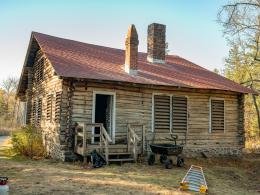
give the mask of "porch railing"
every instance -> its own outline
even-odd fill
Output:
[[[127,126],[127,136],[128,152],[132,152],[135,163],[137,161],[138,153],[138,144],[141,140],[141,138],[139,137],[131,126],[129,123]],[[144,132],[144,127],[142,124],[142,126]]]
[[[109,146],[112,142],[111,138],[104,127],[102,123],[78,123],[78,125],[75,129],[75,151],[80,154],[84,156],[88,155],[87,154],[87,140],[92,140],[99,137],[99,152],[103,154],[108,165],[109,161]],[[145,146],[145,126],[143,125],[138,125],[134,124],[132,125],[128,124],[127,127],[127,149],[129,153],[131,153],[135,162],[137,161],[138,153],[139,153],[138,149],[141,148],[144,152]],[[94,134],[96,133],[90,135],[87,133],[89,128],[92,129],[97,127],[101,130],[99,134]],[[135,128],[137,126],[142,127],[142,137],[141,137],[136,133]],[[142,143],[141,147],[138,145],[141,141]]]
[[[105,159],[108,164],[109,150],[109,144],[112,143],[112,139],[111,138],[104,127],[102,123],[78,123],[78,125],[75,129],[75,149],[78,145],[78,137],[82,137],[82,154],[85,155],[86,155],[87,149],[87,139],[94,139],[98,137],[100,138],[99,142],[100,150],[99,152],[104,153]],[[87,128],[94,128],[97,127],[100,129],[100,133],[89,136],[87,134]],[[82,128],[82,131],[79,130]]]
[[[104,150],[106,162],[108,165],[109,161],[109,144],[112,143],[112,139],[111,139],[103,125],[102,123],[100,126],[100,149],[102,153],[103,149],[104,149]]]

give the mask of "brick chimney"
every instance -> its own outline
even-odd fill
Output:
[[[148,26],[147,49],[147,54],[148,52],[147,61],[148,61],[152,63],[159,63],[164,64],[165,62],[166,36],[166,26],[162,24],[154,23],[153,23]]]
[[[125,44],[126,47],[125,52],[125,71],[130,74],[135,75],[137,74],[138,64],[138,43],[139,45],[138,35],[135,27],[132,23],[129,28],[128,30],[126,39]]]

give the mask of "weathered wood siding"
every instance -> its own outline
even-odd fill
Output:
[[[91,123],[92,121],[93,95],[94,91],[101,92],[115,92],[116,94],[116,130],[115,137],[117,142],[122,141],[122,139],[126,139],[127,124],[134,124],[132,125],[141,124],[146,124],[146,128],[150,129],[151,127],[150,118],[152,109],[151,94],[143,92],[141,92],[137,89],[129,89],[129,91],[123,89],[117,89],[106,86],[110,85],[101,85],[93,83],[80,83],[76,84],[74,83],[71,87],[72,91],[71,104],[71,117],[70,126],[74,126],[75,123],[80,122]],[[141,126],[137,126],[136,129],[138,134],[141,135],[142,131]],[[67,88],[70,88],[69,82],[67,82]],[[91,129],[88,130],[91,131]]]
[[[30,82],[28,83],[27,96],[28,107],[29,111],[27,117],[27,122],[35,125],[41,128],[45,145],[47,150],[53,157],[62,159],[62,152],[60,148],[62,144],[60,137],[60,124],[58,120],[54,120],[55,116],[55,112],[60,112],[60,108],[55,108],[56,100],[56,94],[62,91],[62,81],[59,77],[55,75],[54,69],[46,57],[39,49],[35,58],[33,67],[32,67],[29,75],[28,75]],[[50,101],[47,101],[50,94],[52,94],[53,98],[51,102],[52,104],[52,118],[47,117],[47,113],[48,107],[47,102],[50,103]],[[35,109],[35,103],[38,97],[41,101],[41,104],[37,111]],[[35,112],[42,112],[38,114],[38,121],[36,125],[35,121]],[[43,74],[41,79],[39,80],[39,76],[40,68],[44,69],[43,70]]]
[[[72,127],[77,122],[83,122],[92,123],[93,91],[107,91],[116,93],[116,141],[126,136],[126,128],[127,124],[144,124],[148,132],[152,132],[152,97],[154,93],[159,94],[182,96],[187,97],[188,113],[187,135],[185,138],[182,133],[179,138],[185,140],[186,148],[196,149],[207,148],[237,148],[241,147],[241,143],[239,141],[241,138],[241,134],[238,130],[239,125],[239,113],[240,113],[237,93],[214,90],[209,90],[181,89],[166,87],[148,88],[124,86],[119,84],[118,85],[92,82],[73,82],[71,97],[71,119],[70,123]],[[209,132],[209,127],[210,123],[209,119],[210,107],[210,98],[223,98],[225,101],[225,132]],[[161,132],[156,132],[156,138],[159,137]]]

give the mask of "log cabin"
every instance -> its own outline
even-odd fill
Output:
[[[147,43],[147,53],[138,52],[138,36],[135,26],[131,25],[128,30],[125,43],[125,50],[95,45],[56,37],[36,32],[32,32],[17,91],[17,96],[21,102],[24,102],[26,115],[25,123],[33,125],[41,129],[44,145],[52,158],[69,161],[77,154],[85,157],[89,155],[91,151],[96,150],[105,156],[107,162],[120,159],[127,161],[136,160],[138,156],[149,151],[149,143],[163,142],[171,135],[178,135],[177,143],[184,146],[184,156],[197,156],[203,153],[212,156],[239,155],[244,145],[244,94],[251,94],[255,92],[176,55],[166,55],[166,25],[153,23],[148,26]]]

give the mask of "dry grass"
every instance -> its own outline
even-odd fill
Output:
[[[13,156],[8,150],[8,146],[0,147],[0,175],[9,177],[10,183],[11,194],[17,194],[21,195],[26,194],[197,194],[190,192],[182,192],[178,190],[179,183],[185,174],[191,164],[195,164],[203,166],[209,188],[210,194],[259,194],[260,186],[260,156],[248,156],[240,160],[234,159],[220,159],[216,160],[208,159],[188,159],[185,168],[179,168],[175,167],[170,170],[164,169],[162,165],[158,164],[154,166],[148,166],[145,164],[124,164],[123,166],[111,165],[104,168],[96,169],[91,169],[80,164],[72,164],[57,162],[50,160],[35,161]]]
[[[250,152],[260,153],[260,138],[259,136],[257,137],[247,138],[246,145],[246,149]]]

